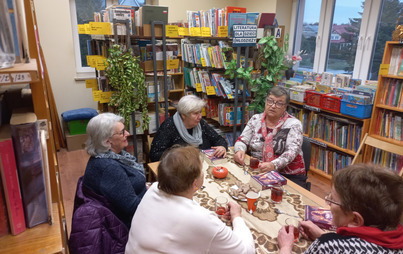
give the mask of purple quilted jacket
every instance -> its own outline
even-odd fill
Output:
[[[71,254],[100,253],[124,253],[125,248],[128,238],[128,228],[112,213],[113,209],[108,201],[103,197],[87,189],[82,183],[82,176],[78,181],[75,199],[74,202],[74,208],[72,221],[72,225],[69,242],[69,249]]]

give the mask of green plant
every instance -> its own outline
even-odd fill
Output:
[[[106,69],[106,75],[108,78],[109,83],[114,92],[111,97],[109,105],[117,108],[118,112],[125,120],[126,126],[129,126],[130,116],[134,111],[141,109],[142,111],[143,129],[147,128],[149,122],[147,104],[147,94],[144,71],[139,64],[138,58],[132,56],[132,50],[124,51],[122,50],[120,45],[116,44],[109,48],[109,56],[107,60],[108,65]]]
[[[248,110],[254,110],[260,113],[264,111],[266,97],[268,92],[274,85],[277,81],[281,79],[282,75],[281,71],[288,69],[288,67],[284,65],[284,54],[288,48],[288,35],[287,35],[284,49],[278,46],[277,41],[274,36],[265,37],[260,40],[259,43],[262,47],[261,54],[262,63],[261,64],[265,71],[257,79],[253,79],[251,74],[253,67],[244,68],[242,67],[236,69],[236,61],[233,59],[230,63],[225,73],[230,79],[234,78],[236,73],[236,77],[247,81],[251,87],[251,91],[255,93],[254,101],[248,106]]]

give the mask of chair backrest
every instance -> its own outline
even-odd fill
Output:
[[[306,174],[306,176],[308,172],[310,167],[311,155],[311,141],[310,143],[309,138],[304,136],[303,139],[302,148],[304,161]]]

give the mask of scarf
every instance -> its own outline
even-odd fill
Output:
[[[383,231],[377,228],[373,227],[364,226],[358,227],[339,227],[336,232],[341,235],[348,236],[354,236],[364,240],[368,242],[373,243],[380,246],[391,249],[403,249],[403,226],[399,224],[396,230],[390,231]]]
[[[263,151],[263,162],[270,162],[275,159],[274,158],[273,145],[273,138],[277,133],[278,131],[289,117],[291,116],[286,112],[282,115],[271,133],[268,133],[265,121],[266,115],[264,111],[263,116],[261,122],[261,132],[263,136],[264,140]]]
[[[143,165],[136,162],[136,158],[129,153],[127,151],[123,150],[118,154],[110,150],[108,152],[99,154],[94,157],[96,158],[113,159],[118,161],[123,164],[133,168],[138,171],[145,177],[144,169]]]
[[[200,123],[195,127],[193,129],[192,135],[190,135],[188,131],[184,125],[183,121],[180,116],[181,115],[177,112],[176,112],[173,117],[174,122],[175,126],[179,133],[179,134],[184,141],[189,144],[197,147],[203,143],[202,136],[201,126]]]

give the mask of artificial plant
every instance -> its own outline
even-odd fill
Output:
[[[143,127],[144,131],[148,126],[149,122],[147,104],[147,94],[144,71],[140,65],[137,57],[132,56],[132,50],[130,49],[124,52],[119,44],[115,44],[109,48],[109,56],[107,60],[108,65],[106,69],[106,76],[108,77],[108,81],[114,92],[111,97],[109,105],[115,107],[120,115],[125,119],[125,123],[128,128],[131,114],[137,110],[141,109],[142,113]]]
[[[234,78],[236,72],[236,77],[247,81],[251,87],[251,91],[255,93],[254,101],[248,106],[248,110],[254,110],[259,113],[263,112],[265,107],[265,102],[268,92],[274,85],[277,81],[281,79],[282,75],[281,71],[286,70],[288,67],[284,65],[284,49],[278,46],[277,41],[274,36],[261,38],[258,44],[260,44],[262,48],[259,57],[261,61],[261,65],[264,69],[263,73],[257,79],[253,79],[251,74],[253,67],[244,68],[242,67],[236,69],[236,61],[233,59],[229,65],[225,73],[230,79]],[[289,38],[286,35],[286,40]]]

